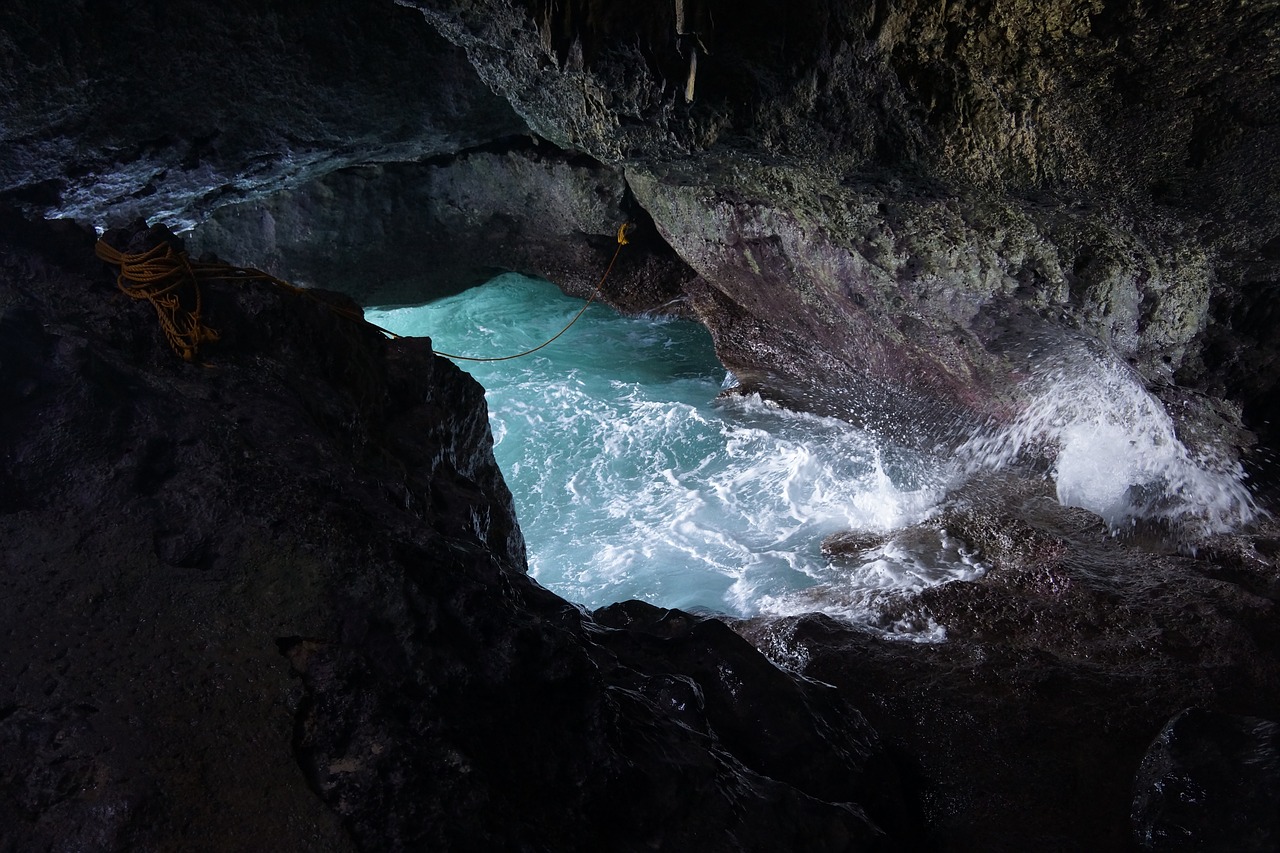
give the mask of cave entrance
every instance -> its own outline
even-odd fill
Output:
[[[592,305],[564,339],[532,355],[508,362],[459,364],[485,386],[497,460],[511,489],[528,549],[530,575],[562,596],[591,608],[634,597],[661,606],[747,616],[821,610],[873,625],[884,622],[884,598],[979,571],[944,535],[921,528],[910,537],[875,537],[920,522],[941,497],[942,487],[921,474],[923,466],[843,421],[786,411],[753,395],[723,394],[734,382],[717,360],[708,331],[690,320],[622,316],[603,305]],[[401,334],[430,337],[439,350],[477,356],[505,355],[538,345],[564,326],[583,306],[549,282],[509,273],[465,292],[421,306],[367,310],[370,321]],[[824,538],[852,528],[869,535],[856,557],[832,558],[821,551]],[[926,636],[931,626],[887,623],[879,627]]]

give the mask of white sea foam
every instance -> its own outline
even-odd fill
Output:
[[[944,461],[904,450],[840,420],[785,410],[755,395],[717,396],[737,383],[719,367],[706,332],[692,323],[623,318],[594,305],[571,332],[551,347],[518,361],[464,365],[486,386],[496,455],[511,488],[529,548],[530,574],[567,598],[594,607],[633,597],[665,606],[717,611],[742,616],[823,612],[896,638],[925,642],[944,640],[946,631],[910,601],[927,587],[981,576],[984,568],[963,544],[927,523],[951,486],[983,469],[1017,466],[1054,478],[1060,502],[1092,510],[1118,531],[1142,521],[1158,521],[1185,537],[1229,530],[1254,518],[1259,512],[1232,457],[1209,448],[1188,450],[1164,409],[1127,367],[1095,349],[1067,342],[1028,369],[1025,407],[1012,422],[980,431]],[[546,283],[505,275],[479,289],[420,308],[371,312],[374,322],[403,334],[431,336],[445,351],[498,356],[535,346],[559,330],[581,306]],[[835,559],[822,555],[822,539],[847,529],[866,533],[879,544],[857,555]]]
[[[1239,463],[1223,448],[1206,447],[1191,451],[1179,438],[1173,421],[1161,403],[1146,390],[1138,376],[1116,358],[1080,343],[1062,345],[1054,355],[1035,364],[1025,385],[1029,401],[1012,423],[978,432],[960,449],[959,455],[968,474],[984,468],[1000,468],[1029,462],[1045,467],[1055,483],[1059,503],[1093,511],[1117,532],[1144,521],[1162,524],[1176,537],[1189,539],[1233,530],[1255,519],[1260,512],[1244,481],[1244,472]]]
[[[883,442],[841,420],[791,412],[751,394],[717,399],[720,391],[736,383],[717,363],[706,331],[691,323],[624,318],[593,306],[569,335],[533,356],[508,363],[464,365],[486,386],[497,457],[515,497],[519,518],[528,542],[531,574],[562,595],[591,607],[633,597],[672,607],[703,608],[742,616],[820,610],[897,635],[939,640],[941,629],[924,619],[883,625],[882,605],[931,584],[972,576],[978,569],[967,556],[937,540],[931,544],[892,539],[859,560],[834,562],[820,552],[824,537],[850,528],[887,534],[923,521],[934,511],[948,482],[939,464],[883,446]],[[443,350],[478,355],[506,354],[536,344],[558,330],[581,303],[561,297],[551,285],[506,275],[479,289],[420,308],[370,312],[373,321],[402,334],[430,335]]]
[[[865,624],[887,636],[922,642],[936,642],[946,639],[945,630],[927,614],[900,607],[891,607],[930,587],[944,583],[977,579],[985,572],[985,567],[965,543],[932,526],[917,526],[902,531],[861,555],[857,565],[845,573],[833,574],[809,589],[759,596],[758,608],[761,613],[784,616],[818,612]],[[902,610],[906,614],[887,618],[881,614]]]

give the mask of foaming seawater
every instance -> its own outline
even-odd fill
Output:
[[[984,470],[1008,469],[1020,477],[1051,477],[1060,503],[1093,511],[1117,532],[1155,525],[1179,546],[1247,524],[1261,514],[1232,455],[1209,446],[1187,447],[1164,408],[1129,368],[1099,348],[1077,341],[1056,341],[1028,363],[1024,406],[1011,422],[978,430],[953,453],[933,455],[901,447],[839,419],[789,411],[755,395],[731,392],[706,331],[692,322],[624,317],[594,305],[563,339],[529,357],[496,363],[462,363],[486,388],[496,456],[513,494],[528,547],[530,573],[547,587],[591,609],[634,597],[660,606],[708,610],[742,617],[823,612],[892,636],[930,642],[945,638],[943,629],[909,603],[912,596],[933,585],[979,577],[986,569],[969,547],[932,522],[950,492]],[[536,346],[558,332],[582,306],[546,282],[509,274],[465,293],[421,307],[369,311],[370,320],[404,335],[428,336],[443,351],[482,356],[508,355]],[[832,557],[821,550],[825,538],[850,530],[866,545]]]
[[[769,615],[788,616],[819,612],[857,622],[891,636],[901,636],[924,642],[938,642],[946,639],[945,629],[928,615],[908,610],[908,615],[886,615],[901,611],[900,602],[932,586],[959,580],[974,580],[987,570],[967,545],[937,527],[922,525],[903,529],[880,544],[861,553],[856,563],[806,589],[759,596],[758,612]]]
[[[934,584],[974,576],[982,569],[957,545],[934,531],[934,542],[922,541],[911,528],[934,513],[950,478],[943,466],[882,442],[841,420],[791,412],[752,395],[720,395],[727,379],[705,330],[693,322],[621,316],[594,305],[563,339],[533,355],[509,362],[462,364],[485,386],[497,458],[514,496],[534,578],[563,596],[592,608],[635,597],[664,607],[702,608],[738,616],[824,611],[883,631],[923,640],[940,639],[937,625],[885,624],[880,614],[884,602]],[[440,350],[479,356],[505,355],[535,346],[558,331],[582,306],[546,282],[508,274],[458,296],[416,308],[368,310],[370,320],[401,334],[429,336]],[[832,560],[820,550],[825,536],[849,529],[885,533],[883,545],[853,559]]]
[[[1061,343],[1032,367],[1023,388],[1029,393],[1026,405],[1012,423],[977,432],[959,450],[965,473],[1026,463],[1043,468],[1054,481],[1059,503],[1096,512],[1116,533],[1144,523],[1163,527],[1172,542],[1191,543],[1205,536],[1233,531],[1258,518],[1261,512],[1245,483],[1244,469],[1225,448],[1210,446],[1190,450],[1179,438],[1172,418],[1131,369],[1108,353],[1075,341]]]

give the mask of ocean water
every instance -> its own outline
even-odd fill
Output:
[[[1173,418],[1126,364],[1095,344],[1065,339],[1056,341],[1029,363],[1025,404],[1012,423],[975,431],[957,450],[957,459],[963,461],[962,476],[984,469],[1045,466],[1060,504],[1088,509],[1102,518],[1117,535],[1144,523],[1160,525],[1170,543],[1192,546],[1204,537],[1237,530],[1263,515],[1248,487],[1243,467],[1223,445],[1210,445],[1191,450],[1180,438]]]
[[[915,529],[906,538],[893,536],[932,515],[946,490],[946,469],[883,443],[843,421],[784,410],[756,396],[720,395],[734,381],[717,361],[707,330],[688,320],[622,317],[607,307],[593,305],[570,331],[550,346],[525,358],[491,363],[458,362],[485,387],[498,462],[513,493],[528,548],[530,575],[565,597],[592,608],[635,597],[664,607],[697,608],[738,616],[822,611],[916,639],[938,639],[938,626],[881,624],[878,607],[888,598],[949,580],[976,577],[983,568],[943,532]],[[366,310],[368,320],[400,334],[431,337],[437,351],[476,356],[508,355],[536,346],[558,332],[580,309],[583,301],[563,296],[551,283],[510,274],[471,290],[421,307]],[[825,556],[820,548],[825,537],[850,529],[869,533],[873,541],[858,558]]]
[[[946,638],[941,628],[926,617],[897,622],[884,615],[889,604],[936,584],[979,577],[986,569],[964,544],[928,522],[953,490],[978,471],[1006,467],[1053,480],[1060,503],[1092,510],[1119,532],[1144,519],[1165,523],[1192,537],[1236,528],[1258,515],[1238,465],[1223,457],[1191,452],[1179,441],[1169,416],[1129,370],[1100,352],[1064,349],[1027,367],[1026,407],[1014,421],[960,436],[936,455],[905,449],[841,420],[788,411],[755,396],[721,393],[735,383],[716,359],[708,332],[692,321],[624,317],[594,304],[563,337],[535,354],[509,361],[458,363],[485,386],[497,459],[512,491],[528,548],[530,574],[545,586],[590,609],[633,597],[665,607],[700,609],[737,616],[823,612],[892,636],[927,642]],[[368,320],[400,334],[431,337],[437,351],[488,358],[534,348],[563,328],[583,306],[547,282],[512,274],[427,306],[366,310]],[[821,550],[824,538],[855,530],[864,544],[854,555],[828,556]]]

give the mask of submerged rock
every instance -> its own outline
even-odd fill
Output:
[[[1238,10],[1225,0],[1208,6],[1126,10],[1059,2],[1046,6],[894,3],[861,6],[813,0],[782,14],[768,4],[661,4],[642,10],[586,1],[553,7],[521,0],[412,0],[444,37],[465,48],[480,77],[509,100],[538,136],[624,168],[631,187],[662,235],[701,278],[689,294],[728,367],[781,396],[883,427],[906,410],[934,441],[958,415],[1006,416],[1016,399],[1021,339],[1040,330],[1077,329],[1105,343],[1157,385],[1177,380],[1242,402],[1252,427],[1269,432],[1274,351],[1254,320],[1274,298],[1276,200],[1262,188],[1275,183],[1277,49],[1274,9]]]

